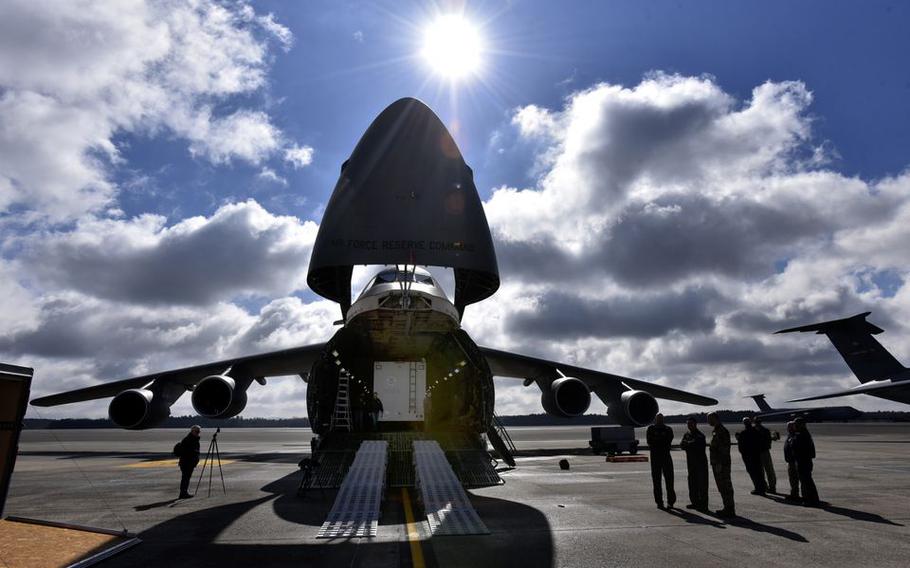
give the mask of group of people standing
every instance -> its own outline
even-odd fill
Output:
[[[734,492],[731,477],[731,435],[713,411],[707,417],[711,431],[709,440],[699,428],[695,416],[687,419],[687,430],[680,443],[680,448],[686,452],[690,503],[685,507],[708,513],[708,466],[710,466],[724,506],[714,513],[721,517],[735,517]],[[812,461],[815,457],[814,443],[802,417],[788,424],[788,437],[784,444],[784,458],[788,465],[790,492],[786,499],[790,501],[799,501],[808,506],[818,506],[820,502],[812,476]],[[743,418],[744,429],[736,434],[738,448],[754,486],[753,495],[776,493],[776,476],[770,451],[773,440],[771,432],[762,425],[760,419]],[[673,465],[670,453],[674,436],[673,430],[665,424],[663,415],[658,414],[647,430],[646,436],[651,455],[651,468],[654,496],[658,508],[664,509],[663,488],[665,484],[667,496],[666,507],[672,508],[676,501],[673,479]],[[707,447],[709,456],[704,455]]]

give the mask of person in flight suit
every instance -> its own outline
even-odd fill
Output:
[[[771,448],[773,439],[772,434],[767,428],[763,426],[761,417],[753,417],[753,426],[758,433],[761,444],[761,451],[759,455],[761,467],[767,481],[767,490],[771,493],[777,494],[776,483],[777,479],[770,450]]]
[[[800,501],[800,493],[799,478],[794,448],[797,434],[796,429],[796,423],[790,420],[787,424],[788,437],[784,443],[784,458],[788,466],[788,475],[790,487],[790,492],[786,499],[788,501]]]
[[[734,492],[731,479],[731,465],[730,448],[731,444],[729,432],[720,421],[716,412],[710,412],[708,416],[708,423],[713,429],[709,445],[709,459],[713,472],[716,484],[723,501],[723,508],[716,511],[717,515],[723,517],[735,517]]]
[[[372,429],[375,431],[379,431],[379,420],[382,416],[384,410],[382,402],[377,393],[374,391],[370,403],[370,413],[372,425]]]
[[[708,464],[705,452],[706,448],[706,439],[704,434],[698,429],[696,417],[689,417],[687,421],[687,430],[680,443],[680,447],[686,452],[688,475],[688,484],[690,504],[685,507],[707,513],[708,508]]]
[[[179,444],[179,460],[178,464],[181,471],[181,476],[180,491],[178,499],[184,499],[193,497],[193,495],[188,493],[188,486],[193,472],[199,461],[200,455],[200,443],[201,427],[195,424]]]
[[[671,445],[674,435],[672,429],[664,424],[664,418],[662,414],[657,414],[652,425],[647,428],[646,437],[650,452],[651,472],[655,502],[659,509],[664,509],[661,481],[662,476],[666,484],[668,508],[672,508],[676,500],[673,482],[673,465],[670,453]]]
[[[812,476],[813,466],[813,460],[816,456],[814,442],[806,426],[805,418],[800,417],[795,420],[796,430],[796,437],[793,446],[799,480],[802,490],[803,504],[812,507],[817,507],[821,505],[815,484]]]
[[[759,432],[755,430],[752,424],[751,418],[745,417],[742,421],[744,429],[736,434],[738,444],[738,448],[744,463],[746,469],[749,474],[755,488],[751,493],[755,495],[766,495],[767,487],[761,465],[760,455],[762,447],[762,443]]]

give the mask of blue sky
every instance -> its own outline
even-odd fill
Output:
[[[910,271],[903,250],[910,224],[910,33],[910,5],[891,2],[238,2],[129,0],[49,7],[14,1],[0,7],[0,309],[0,358],[39,368],[36,395],[233,355],[322,341],[331,333],[338,308],[318,299],[304,284],[310,246],[341,165],[376,114],[400,96],[425,100],[450,127],[470,167],[491,223],[505,286],[493,299],[468,310],[464,326],[483,344],[552,357],[702,392],[737,407],[745,395],[764,390],[775,400],[856,384],[832,349],[822,339],[770,337],[774,329],[871,310],[871,319],[889,332],[880,339],[903,361],[910,359]],[[440,79],[420,56],[424,31],[440,14],[458,13],[477,25],[485,45],[480,73],[457,83]],[[300,416],[305,385],[290,381],[251,394],[250,415]],[[502,382],[497,405],[501,413],[539,411],[538,392]],[[102,415],[101,403],[61,412]],[[871,408],[888,406],[861,397],[850,403]]]
[[[293,49],[274,53],[266,89],[237,101],[223,101],[224,109],[249,101],[268,107],[275,121],[293,138],[318,149],[312,167],[284,173],[294,190],[256,182],[257,168],[239,164],[215,170],[189,156],[181,144],[167,138],[129,135],[122,139],[131,145],[125,156],[144,173],[158,171],[161,185],[204,186],[220,198],[250,195],[272,199],[276,210],[310,218],[330,194],[340,166],[366,127],[384,106],[403,96],[420,96],[448,122],[462,125],[456,135],[468,162],[474,166],[482,197],[488,197],[491,187],[527,179],[530,162],[518,155],[507,161],[490,151],[489,138],[508,123],[512,109],[528,104],[555,107],[571,92],[603,82],[631,85],[653,70],[692,75],[710,74],[730,94],[746,99],[754,86],[765,81],[802,80],[815,95],[811,109],[816,137],[830,142],[838,153],[837,168],[846,174],[875,178],[903,171],[910,151],[910,70],[900,55],[910,52],[910,40],[905,27],[910,18],[910,6],[891,2],[785,2],[751,3],[705,2],[562,2],[468,2],[464,14],[482,24],[489,51],[481,78],[451,87],[434,78],[418,55],[423,28],[447,3],[431,8],[424,2],[357,3],[353,2],[256,2],[257,11],[270,12],[295,34]],[[173,200],[128,200],[127,214],[153,210],[166,214],[179,205],[182,215],[211,213],[212,200],[183,194]],[[298,203],[301,193],[308,199],[302,208]],[[452,105],[453,91],[460,104]]]

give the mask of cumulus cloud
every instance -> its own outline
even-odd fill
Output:
[[[68,2],[53,5],[13,0],[0,8],[0,211],[23,207],[37,217],[61,220],[110,205],[118,189],[112,181],[111,169],[121,161],[115,137],[124,133],[153,136],[163,131],[187,140],[191,153],[218,164],[239,159],[255,164],[292,145],[264,112],[242,108],[224,114],[214,109],[234,96],[251,94],[265,87],[271,41],[289,49],[292,33],[270,15],[260,16],[244,2],[227,4],[198,0],[128,0],[124,2]]]
[[[557,339],[569,339],[583,337],[619,336],[652,337],[664,335],[672,331],[697,332],[711,332],[715,323],[712,314],[716,309],[711,302],[718,297],[715,290],[686,289],[682,291],[645,295],[585,298],[562,290],[551,290],[541,295],[530,310],[515,311],[509,319],[509,331],[522,336],[536,336]]]
[[[292,165],[296,169],[308,166],[312,163],[314,150],[311,146],[301,146],[293,145],[286,149],[284,155],[284,160]]]
[[[164,216],[144,215],[131,219],[84,219],[71,230],[36,233],[24,241],[20,259],[23,272],[29,274],[45,288],[74,290],[100,298],[143,304],[208,304],[243,295],[275,296],[303,288],[310,251],[317,231],[316,223],[301,221],[295,217],[272,215],[253,200],[221,207],[210,217],[191,217],[168,227]]]
[[[30,291],[20,283],[17,277],[15,268],[8,262],[0,260],[0,315],[0,322],[3,326],[3,333],[12,334],[32,329],[37,325],[38,317],[38,310],[34,303],[35,299]]]
[[[257,175],[259,179],[284,186],[287,186],[288,182],[285,178],[278,175],[273,169],[267,167],[263,167]]]
[[[779,328],[873,310],[872,321],[887,326],[894,355],[907,360],[905,322],[910,315],[904,246],[907,236],[910,175],[902,174],[876,181],[846,176],[829,167],[832,143],[814,138],[810,110],[813,94],[802,82],[769,82],[756,86],[748,100],[738,100],[711,77],[689,77],[657,73],[632,86],[599,84],[569,96],[562,108],[524,107],[516,110],[510,122],[519,137],[536,142],[536,181],[531,187],[497,187],[485,206],[497,246],[503,280],[515,279],[487,304],[467,309],[466,325],[485,343],[579,363],[711,394],[728,406],[741,406],[741,396],[763,390],[779,399],[855,384],[836,352],[823,338],[770,335]],[[531,404],[531,394],[519,389],[510,394]],[[861,399],[855,405],[877,406],[875,400]]]
[[[34,366],[39,371],[32,389],[33,397],[135,375],[199,364],[201,354],[208,361],[326,341],[332,331],[330,312],[338,308],[327,300],[307,303],[293,297],[277,298],[252,314],[232,304],[223,302],[208,307],[148,307],[90,297],[78,293],[68,292],[45,296],[36,305],[38,323],[32,329],[0,335],[0,349],[6,360]],[[271,381],[267,389],[250,389],[249,415],[305,416],[305,386],[298,381]],[[104,416],[106,404],[90,404],[40,412],[49,416],[70,416],[76,413]],[[189,397],[185,396],[173,413],[190,413]]]

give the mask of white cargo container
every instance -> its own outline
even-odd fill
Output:
[[[426,365],[424,361],[375,361],[374,366],[374,389],[383,405],[383,412],[380,422],[411,421],[424,421],[424,401],[426,389]]]

